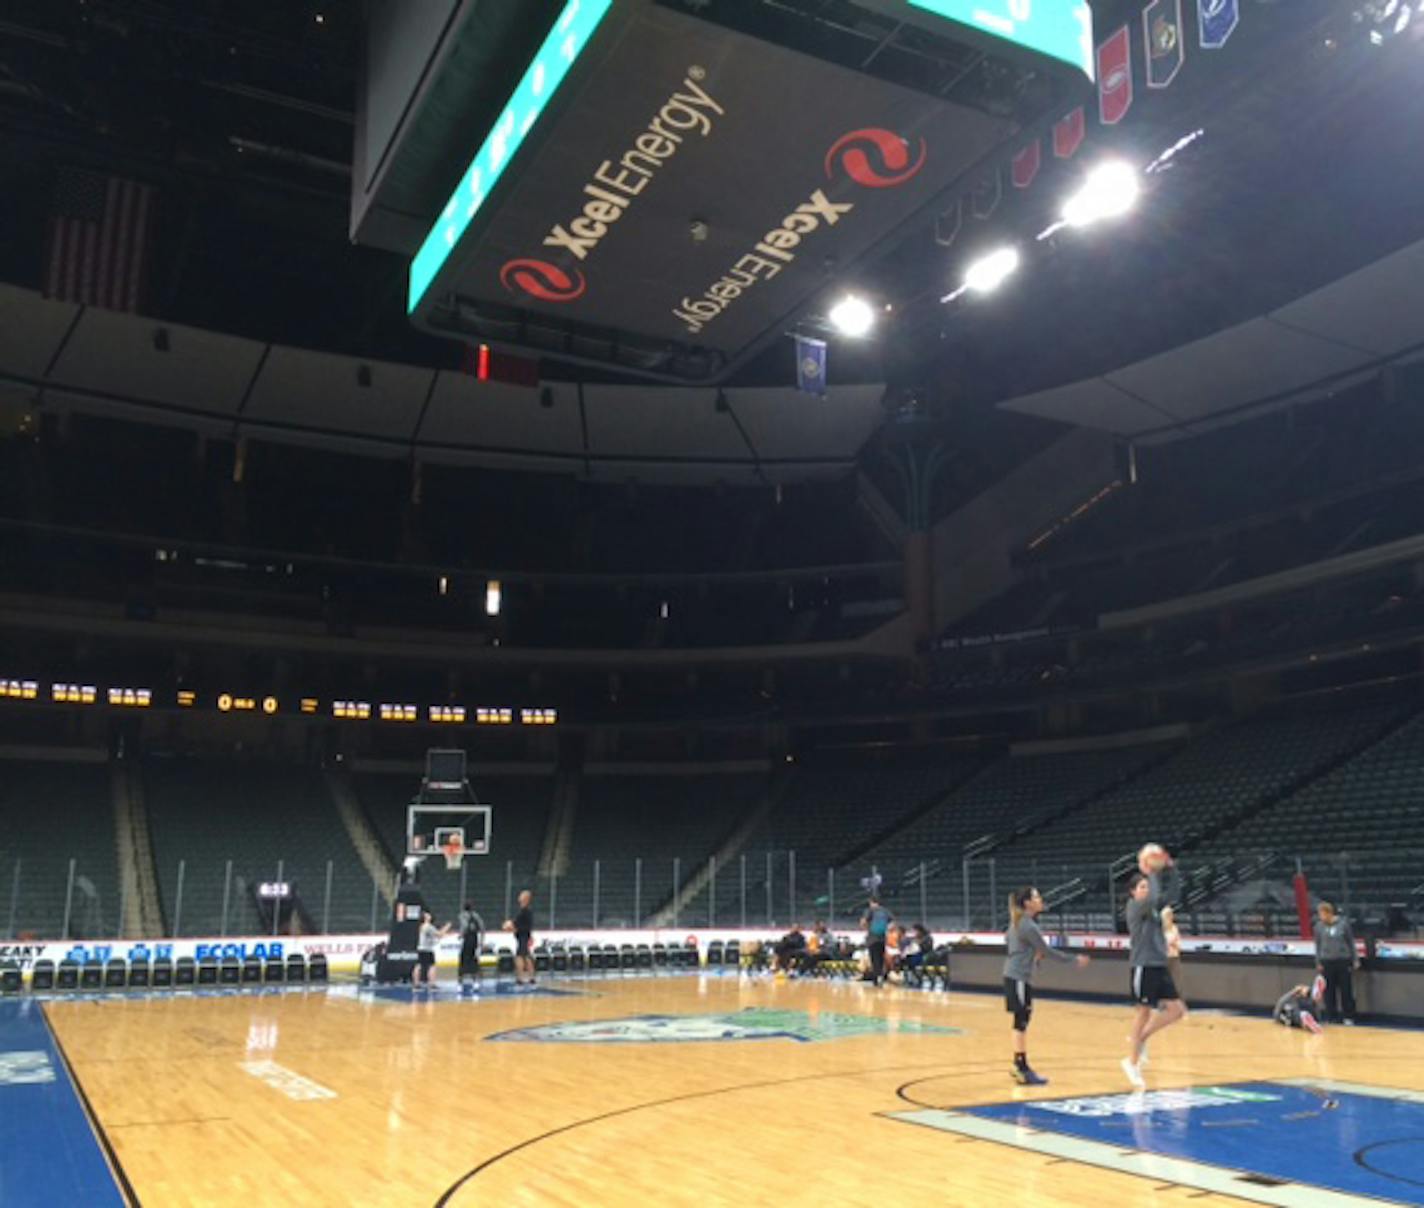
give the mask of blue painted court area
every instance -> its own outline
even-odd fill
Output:
[[[1424,1094],[1333,1082],[1301,1082],[1253,1082],[1094,1097],[1001,1104],[971,1108],[957,1114],[1146,1153],[1243,1172],[1265,1187],[1273,1181],[1399,1203],[1424,1205]]]
[[[126,1204],[86,1114],[78,1092],[68,1074],[37,1000],[25,998],[0,1002],[0,1121],[0,1205],[11,1206],[74,1204],[101,1206]]]

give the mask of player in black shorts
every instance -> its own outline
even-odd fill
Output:
[[[1179,880],[1170,855],[1156,844],[1148,844],[1139,852],[1139,869],[1130,880],[1126,917],[1130,936],[1131,996],[1136,1008],[1130,1042],[1130,1053],[1121,1063],[1129,1082],[1138,1090],[1145,1086],[1141,1068],[1146,1056],[1146,1042],[1156,1032],[1179,1021],[1186,1012],[1169,970],[1167,950],[1161,917],[1161,909],[1176,897]]]
[[[519,909],[513,919],[504,921],[503,930],[513,933],[516,940],[515,967],[517,984],[534,984],[534,964],[531,951],[533,926],[532,904],[532,891],[525,889],[518,894]]]

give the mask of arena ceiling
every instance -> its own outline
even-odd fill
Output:
[[[948,249],[911,233],[865,284],[894,307],[896,318],[873,346],[833,349],[832,380],[882,382],[920,391],[931,406],[988,405],[1095,378],[1257,319],[1424,238],[1417,145],[1424,130],[1424,97],[1416,87],[1424,44],[1407,36],[1373,47],[1352,17],[1364,0],[1242,1],[1242,26],[1208,72],[1199,52],[1169,91],[1139,97],[1133,118],[1102,144],[1148,158],[1192,131],[1204,132],[1153,190],[1146,210],[1108,236],[1082,241],[1050,240],[1022,280],[985,306],[940,305],[939,297],[974,250],[1006,236],[1031,237],[1057,198],[1051,188],[1008,193],[987,220],[968,220]],[[348,243],[354,108],[361,42],[353,5],[317,0],[11,0],[0,23],[0,165],[9,186],[0,200],[0,278],[37,287],[55,168],[65,164],[136,175],[159,186],[161,214],[149,313],[160,320],[267,343],[428,366],[454,366],[456,350],[411,330],[405,321],[406,260]],[[782,387],[792,379],[792,350],[778,344],[744,369],[736,384]],[[531,0],[505,32],[510,47],[534,42],[552,4]],[[1105,27],[1140,17],[1140,2],[1094,0]],[[841,0],[794,4],[810,19],[844,16]],[[1087,411],[1029,408],[1074,422],[1095,422]],[[507,85],[492,74],[491,97]]]

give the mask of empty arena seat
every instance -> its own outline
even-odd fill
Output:
[[[242,973],[242,965],[236,956],[227,956],[222,959],[219,969],[219,983],[226,985],[235,985],[240,984]]]
[[[261,983],[263,974],[263,959],[251,954],[242,959],[241,980],[243,984]]]
[[[286,963],[281,957],[270,957],[264,961],[264,983],[283,983],[286,979]]]
[[[104,966],[95,960],[81,963],[80,976],[80,988],[87,990],[97,990],[103,988],[104,978]]]
[[[497,976],[503,977],[512,976],[515,971],[515,963],[513,951],[501,950],[498,954],[496,966]]]
[[[193,957],[184,956],[179,958],[174,962],[172,984],[177,987],[191,986],[195,984],[196,978],[196,962]]]
[[[535,971],[538,973],[544,973],[548,972],[550,968],[551,956],[550,951],[545,947],[541,946],[535,949],[533,955]]]
[[[218,958],[211,956],[206,956],[198,961],[196,983],[200,985],[214,985],[218,984],[219,965]]]
[[[699,964],[699,951],[695,941],[688,941],[680,950],[682,964],[688,968],[696,968]]]
[[[288,956],[286,960],[285,978],[287,982],[301,984],[305,983],[307,976],[307,963],[304,954],[294,953]]]
[[[151,973],[151,984],[155,987],[170,987],[174,985],[175,973],[173,960],[169,957],[158,957],[152,962]],[[135,967],[140,962],[134,962]]]
[[[586,961],[587,968],[591,971],[596,970],[601,971],[603,968],[603,955],[600,946],[596,944],[591,944],[587,950]]]
[[[611,943],[603,945],[603,966],[605,974],[620,969],[620,958],[618,948]]]
[[[13,961],[6,961],[0,968],[0,993],[9,994],[21,992],[23,986],[22,972],[18,963]]]
[[[129,987],[146,987],[150,985],[152,974],[152,966],[148,956],[141,956],[131,957],[128,963],[126,980]]]
[[[79,984],[80,968],[79,962],[71,958],[65,958],[60,961],[57,967],[55,979],[55,988],[62,990],[72,990],[77,989]]]
[[[105,964],[104,969],[103,983],[106,988],[122,988],[126,985],[128,968],[125,962],[119,958],[112,958]]]
[[[654,964],[652,948],[646,943],[638,944],[636,948],[636,966],[640,969],[651,970]]]
[[[33,990],[49,990],[54,988],[56,973],[56,969],[54,961],[46,959],[36,960],[32,971],[31,986]]]
[[[329,979],[328,957],[321,953],[313,953],[308,960],[308,980],[312,983],[326,983]]]
[[[635,969],[637,962],[636,950],[632,944],[622,944],[618,950],[618,965],[621,970]]]
[[[741,963],[741,952],[740,941],[732,940],[726,943],[724,947],[723,964],[728,967],[739,968]]]
[[[560,948],[552,951],[550,959],[552,972],[566,972],[569,967],[569,954],[566,949]]]
[[[653,964],[657,967],[665,967],[668,963],[668,953],[667,946],[663,943],[658,942],[652,945]]]
[[[714,940],[708,946],[706,956],[706,963],[709,967],[722,965],[724,958],[724,942],[719,940]]]
[[[587,961],[587,957],[583,946],[576,945],[570,947],[568,953],[568,966],[570,971],[576,973],[585,971]]]

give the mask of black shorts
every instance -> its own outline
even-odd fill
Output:
[[[1130,996],[1136,1004],[1157,1007],[1161,1002],[1179,999],[1180,995],[1168,969],[1164,967],[1150,966],[1132,967],[1130,985]]]
[[[1033,1001],[1033,991],[1030,983],[1004,977],[1005,1009],[1014,1015],[1014,1027],[1020,1030],[1026,1028],[1032,1013]]]
[[[434,951],[424,950],[418,951],[418,961],[420,968],[424,971],[428,970],[435,964],[435,955]]]
[[[523,957],[529,957],[531,953],[532,934],[516,933],[516,956]]]

